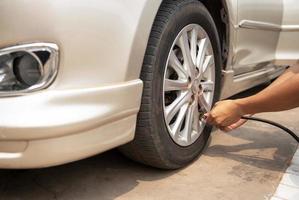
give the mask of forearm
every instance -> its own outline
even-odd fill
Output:
[[[229,131],[234,129],[242,125],[245,121],[240,120],[242,116],[250,114],[254,114],[262,112],[280,111],[290,109],[299,106],[299,65],[293,67],[288,70],[276,80],[273,84],[262,91],[256,95],[241,99],[231,100],[226,100],[218,102],[215,106],[209,113],[205,115],[207,123],[214,125],[221,128],[221,130]]]
[[[293,76],[297,74],[298,67],[296,66],[297,67],[292,67],[288,69],[279,77],[269,86],[268,87],[267,89],[271,88],[280,84],[289,79]]]
[[[244,114],[253,114],[262,112],[266,112],[279,111],[291,109],[299,106],[299,74],[295,74],[286,80],[286,79],[278,84],[268,88],[253,96],[241,99],[236,100],[236,102],[240,107]]]

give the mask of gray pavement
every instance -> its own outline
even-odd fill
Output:
[[[27,200],[38,199],[85,199],[90,200],[97,199],[110,200],[114,199],[125,200],[169,199],[174,200],[188,199],[193,200],[212,200],[216,199],[239,200],[269,199],[274,193],[285,170],[288,166],[297,147],[296,143],[287,135],[279,130],[266,125],[253,122],[248,122],[245,126],[229,134],[225,134],[214,130],[209,146],[199,158],[187,167],[181,170],[171,171],[160,170],[144,166],[129,160],[115,150],[110,151],[88,159],[61,166],[44,169],[32,170],[0,170],[0,199],[8,200],[13,199]],[[270,113],[259,115],[260,116],[280,122],[299,132],[299,109],[279,113]]]

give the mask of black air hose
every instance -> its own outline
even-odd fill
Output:
[[[273,126],[275,126],[283,130],[293,137],[299,144],[299,138],[294,132],[287,128],[288,127],[282,126],[282,125],[272,121],[264,119],[254,117],[244,116],[243,115],[242,119],[256,121],[265,123],[269,124]]]

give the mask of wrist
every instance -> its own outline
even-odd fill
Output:
[[[250,100],[247,98],[243,98],[241,99],[236,99],[235,102],[238,107],[239,107],[240,113],[242,116],[245,115],[251,115],[255,114],[255,111],[251,108],[250,107]]]

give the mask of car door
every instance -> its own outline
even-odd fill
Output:
[[[235,44],[235,50],[233,62],[233,67],[235,75],[238,75],[260,69],[270,64],[275,59],[275,55],[280,33],[280,27],[282,23],[283,13],[283,0],[238,0],[237,5],[238,10],[237,13],[238,18],[236,28],[237,36]]]
[[[280,36],[278,46],[277,45],[276,59],[278,64],[289,65],[291,65],[297,62],[299,58],[299,39],[298,41],[299,35],[299,7],[298,0],[283,0],[284,4],[283,20],[282,23]]]

